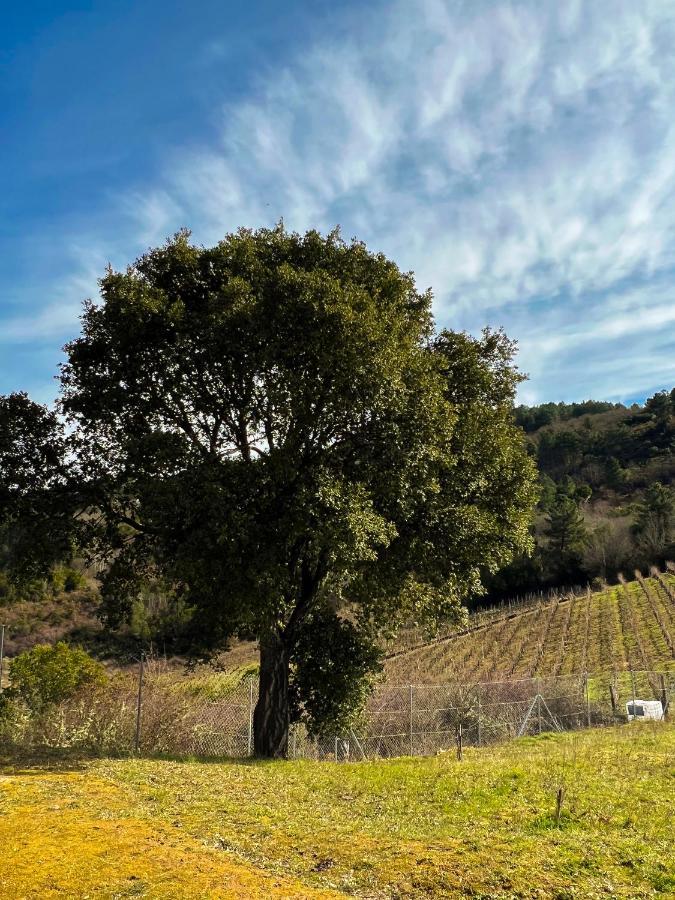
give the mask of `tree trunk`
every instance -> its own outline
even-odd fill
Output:
[[[255,755],[264,758],[283,758],[287,756],[290,718],[288,690],[289,674],[288,652],[283,639],[275,632],[260,639],[260,682],[258,700],[255,708],[253,722]]]

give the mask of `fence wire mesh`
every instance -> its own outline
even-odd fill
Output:
[[[600,675],[576,675],[474,684],[416,685],[381,685],[375,690],[358,724],[346,732],[311,739],[303,727],[292,726],[289,741],[289,757],[338,760],[391,757],[405,755],[430,755],[455,749],[460,729],[463,746],[484,746],[549,731],[564,731],[628,721],[627,705],[635,700],[660,700],[666,715],[675,687],[675,673],[626,672]],[[150,678],[144,695],[141,718],[141,751],[212,756],[244,757],[253,754],[253,714],[258,691],[258,680],[254,677],[234,688],[225,698],[208,701],[185,695],[167,718],[166,706]]]
[[[288,752],[291,758],[353,760],[411,755],[428,755],[455,750],[460,732],[463,746],[485,746],[548,731],[562,731],[629,721],[627,705],[642,700],[658,700],[667,715],[670,698],[675,694],[675,674],[643,671],[593,675],[576,675],[471,684],[380,685],[372,695],[358,723],[348,731],[312,739],[301,726],[291,727]],[[140,686],[130,678],[113,680],[104,692],[94,692],[64,703],[42,719],[17,719],[11,737],[0,728],[0,742],[26,747],[76,748],[102,754],[135,751],[139,753],[243,758],[254,754],[253,716],[259,685],[255,676],[208,697],[188,679],[162,669],[161,665],[146,666]]]

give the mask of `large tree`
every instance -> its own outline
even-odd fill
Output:
[[[291,717],[302,718],[317,732],[358,702],[365,677],[377,668],[377,634],[406,620],[431,621],[457,615],[465,598],[481,589],[481,578],[529,547],[528,523],[535,496],[535,470],[511,417],[515,389],[521,378],[512,363],[514,347],[501,332],[486,332],[482,338],[433,330],[430,293],[418,293],[412,276],[358,242],[345,243],[337,233],[298,235],[279,228],[237,232],[212,248],[196,247],[183,232],[121,273],[109,270],[101,282],[102,303],[86,305],[81,336],[67,347],[68,361],[62,371],[63,407],[75,437],[82,480],[95,488],[99,549],[107,548],[110,564],[102,586],[107,612],[113,622],[128,614],[140,580],[160,571],[191,607],[194,646],[215,649],[234,635],[254,636],[260,645],[260,690],[254,718],[255,751],[264,757],[285,755]]]

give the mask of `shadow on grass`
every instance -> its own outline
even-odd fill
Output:
[[[85,771],[89,763],[98,759],[123,758],[128,758],[129,755],[105,755],[89,753],[80,749],[43,748],[0,748],[0,775],[38,775],[45,772],[80,772]]]
[[[290,762],[290,760],[273,760],[254,757],[202,756],[191,754],[165,753],[160,752],[134,753],[129,751],[116,753],[99,753],[76,748],[64,749],[44,747],[33,748],[11,747],[0,748],[0,775],[16,775],[39,774],[46,771],[53,772],[83,772],[93,763],[100,760],[137,760],[141,761],[207,765],[219,765],[262,766]]]

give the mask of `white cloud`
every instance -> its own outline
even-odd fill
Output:
[[[675,269],[675,65],[675,5],[669,0],[565,0],[561,3],[403,0],[371,11],[348,42],[328,36],[298,52],[274,74],[264,77],[243,101],[223,105],[221,136],[209,146],[173,149],[152,186],[130,186],[111,233],[96,236],[100,246],[112,247],[113,262],[124,261],[184,225],[192,227],[197,239],[210,243],[237,226],[268,224],[282,217],[293,228],[341,226],[417,272],[420,287],[433,286],[439,323],[478,330],[483,323],[502,324],[522,341],[523,365],[534,377],[525,394],[530,400],[646,391],[672,383],[675,340],[663,335],[674,323],[670,285]],[[38,329],[59,328],[70,314],[59,306],[38,316]],[[8,338],[23,334],[25,319],[9,322]],[[101,255],[98,243],[88,258],[99,262]],[[577,348],[584,346],[584,367],[578,365]]]

